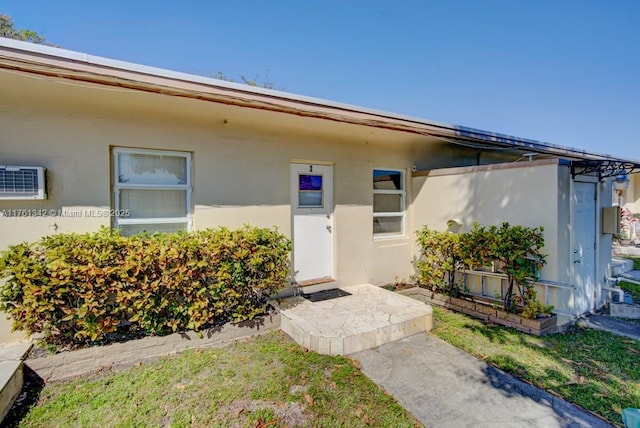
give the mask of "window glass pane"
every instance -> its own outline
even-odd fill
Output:
[[[302,191],[316,190],[317,191],[322,190],[322,182],[323,178],[322,175],[307,175],[301,174],[303,175],[299,175],[299,190]]]
[[[188,183],[187,170],[187,161],[186,157],[170,155],[158,155],[131,153],[118,153],[118,179],[119,183],[135,184],[159,184],[176,185]]]
[[[373,230],[374,234],[398,234],[402,233],[402,217],[373,217]]]
[[[154,224],[127,224],[119,226],[120,233],[125,236],[130,236],[141,232],[154,233],[156,232],[173,233],[187,230],[187,222],[183,223],[176,223]]]
[[[131,215],[127,218],[164,218],[187,217],[187,190],[150,190],[128,189],[120,189],[119,196],[120,210],[130,210]]]
[[[323,207],[322,191],[300,191],[299,194],[299,207]]]
[[[403,174],[401,171],[381,170],[373,170],[373,188],[383,190],[402,190],[404,186],[403,183]]]
[[[373,194],[373,209],[374,213],[385,212],[403,212],[402,201],[402,195],[398,194]]]

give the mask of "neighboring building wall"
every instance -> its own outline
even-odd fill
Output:
[[[640,173],[630,174],[630,180],[628,188],[623,196],[624,201],[623,206],[631,212],[635,214],[640,214]]]

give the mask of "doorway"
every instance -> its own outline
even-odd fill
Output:
[[[328,282],[332,280],[333,243],[332,239],[333,227],[333,166],[309,163],[291,163],[291,199],[294,279],[299,284]]]

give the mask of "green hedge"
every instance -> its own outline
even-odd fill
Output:
[[[0,290],[0,308],[12,317],[14,330],[25,330],[28,334],[42,333],[48,343],[78,345],[104,340],[112,333],[124,330],[129,333],[160,334],[190,329],[197,330],[228,321],[240,321],[253,318],[266,310],[266,297],[281,289],[289,278],[290,241],[276,230],[246,227],[236,230],[221,228],[188,233],[122,236],[116,231],[106,228],[94,233],[51,235],[34,244],[22,244],[11,247],[0,256],[0,278],[7,278]]]

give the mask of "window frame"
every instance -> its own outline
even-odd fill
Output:
[[[373,219],[385,217],[401,217],[401,228],[400,232],[389,232],[391,233],[377,232],[373,231],[373,235],[374,239],[400,237],[405,236],[406,210],[406,172],[404,169],[392,168],[383,168],[379,167],[372,170],[372,188],[373,186],[373,177],[376,171],[386,171],[397,172],[401,174],[401,178],[402,190],[377,189],[373,188],[372,199],[372,203]],[[384,194],[401,195],[400,199],[401,211],[397,212],[385,212],[375,213],[375,194]]]
[[[117,215],[113,215],[113,227],[119,229],[121,225],[186,224],[186,231],[192,230],[192,207],[191,203],[192,197],[192,153],[179,151],[152,149],[146,149],[119,147],[112,148],[113,176],[112,194],[114,210],[116,214],[120,213],[120,190],[182,190],[186,191],[186,213],[185,217],[165,217],[143,218],[134,219]],[[185,173],[186,179],[186,184],[160,184],[120,183],[119,176],[119,167],[118,154],[134,154],[158,156],[172,156],[185,158],[186,162],[186,169]]]
[[[325,209],[325,178],[323,173],[319,173],[307,172],[305,173],[299,172],[297,186],[298,186],[297,193],[298,191],[297,200],[297,209]],[[321,190],[300,190],[300,177],[304,175],[305,176],[313,175],[314,176],[321,176],[322,180]],[[300,195],[302,192],[309,193],[317,193],[321,195],[321,205],[301,205],[300,199],[301,201]]]

